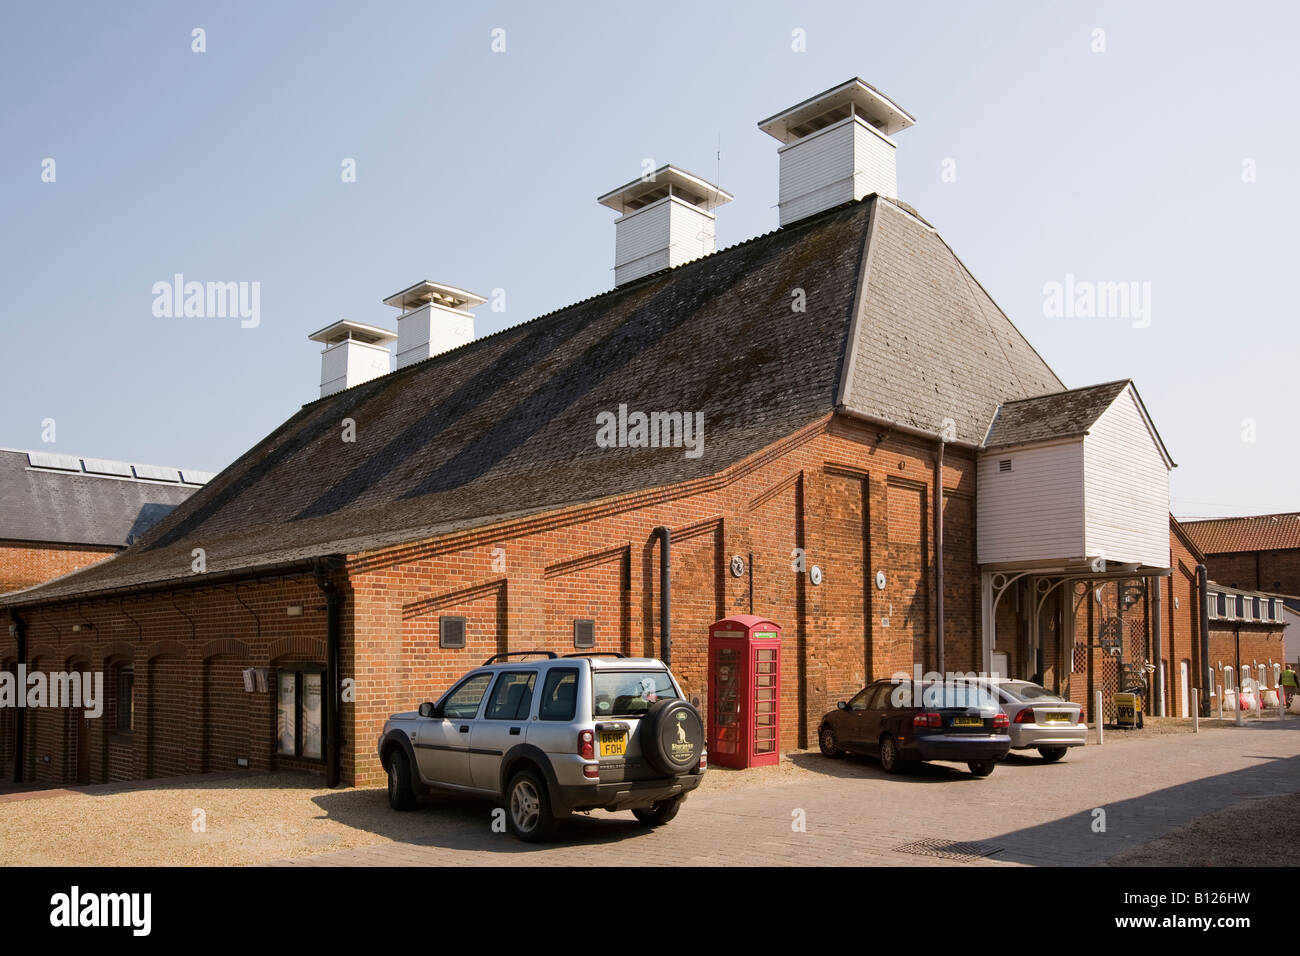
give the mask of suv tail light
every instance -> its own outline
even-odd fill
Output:
[[[1018,724],[1034,723],[1034,711],[1032,707],[1025,707],[1017,713],[1014,722]],[[1005,719],[1005,714],[1002,715]]]
[[[993,729],[1008,729],[1010,725],[1010,721],[1005,713],[1000,711],[993,717]],[[1027,712],[1032,714],[1032,710]],[[1019,720],[1019,714],[1017,719]]]
[[[584,759],[595,759],[595,741],[594,732],[590,730],[581,730],[578,736],[578,754]]]
[[[932,727],[937,728],[942,727],[942,715],[936,712],[919,712],[914,715],[912,723],[914,727]]]

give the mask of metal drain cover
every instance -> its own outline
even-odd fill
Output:
[[[988,843],[955,841],[938,839],[926,839],[905,844],[893,848],[894,852],[956,860],[966,862],[977,862],[1000,852],[1005,848]]]

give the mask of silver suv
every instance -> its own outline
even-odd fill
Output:
[[[612,654],[574,654],[561,657],[547,650],[496,655],[462,678],[435,703],[422,703],[417,712],[395,714],[384,723],[377,750],[387,772],[389,805],[396,810],[412,809],[418,795],[435,788],[490,797],[505,807],[508,826],[518,838],[532,842],[547,838],[567,813],[594,809],[629,810],[643,823],[654,827],[672,820],[688,793],[699,785],[707,763],[702,720],[663,661]]]

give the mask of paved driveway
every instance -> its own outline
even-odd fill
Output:
[[[898,850],[923,840],[982,844],[962,849],[991,865],[1096,864],[1198,817],[1251,797],[1300,790],[1300,727],[1291,721],[1185,735],[1126,740],[1075,750],[1060,764],[1044,764],[1033,758],[1011,757],[987,779],[972,778],[957,764],[924,765],[906,776],[886,776],[873,761],[850,758],[831,761],[814,754],[794,755],[803,772],[774,777],[772,784],[693,794],[674,823],[649,832],[624,813],[577,816],[562,828],[555,843],[535,848],[493,830],[490,806],[474,801],[438,798],[431,807],[385,818],[384,832],[393,842],[285,861],[283,865],[512,865],[517,864],[634,866],[665,862],[717,865],[836,865],[961,864],[963,860]],[[342,794],[316,797],[317,805],[346,824],[349,804]]]

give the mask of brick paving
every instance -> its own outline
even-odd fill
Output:
[[[488,803],[439,797],[431,807],[393,816],[385,831],[392,842],[284,861],[274,865],[384,866],[399,865],[578,865],[639,866],[664,863],[714,865],[963,865],[957,860],[897,852],[895,848],[918,840],[980,841],[999,850],[981,861],[991,865],[1093,865],[1195,819],[1253,796],[1300,791],[1300,726],[1289,720],[1191,735],[1122,739],[1073,751],[1063,762],[1049,765],[1032,758],[1012,757],[985,780],[971,778],[959,764],[931,764],[897,777],[886,776],[873,761],[855,758],[832,761],[813,753],[793,757],[805,772],[789,775],[782,782],[693,794],[673,824],[650,832],[625,813],[577,816],[562,827],[555,842],[537,848],[491,830]],[[1105,810],[1106,832],[1093,832],[1094,809]],[[804,814],[806,832],[793,830],[797,810]]]

